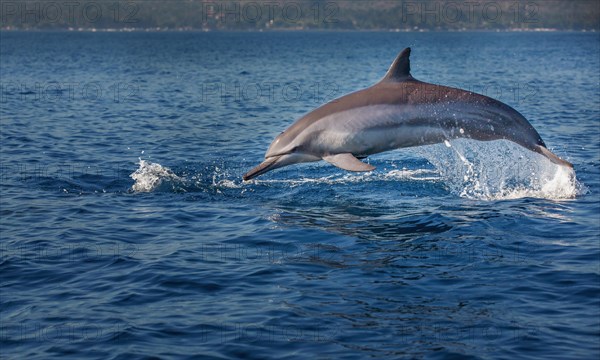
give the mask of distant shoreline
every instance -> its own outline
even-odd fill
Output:
[[[74,2],[64,1],[17,0],[4,2],[0,8],[0,30],[36,31],[40,30],[108,32],[207,31],[233,32],[304,31],[412,32],[441,31],[457,32],[474,31],[522,32],[574,31],[579,32],[600,31],[600,2],[596,0],[550,0],[536,1],[514,0],[489,0],[481,1],[459,0],[274,0],[221,0],[149,1],[139,0],[117,1],[79,0]]]
[[[547,28],[524,28],[502,29],[320,29],[302,28],[304,29],[288,28],[254,29],[209,29],[187,28],[15,28],[7,27],[5,28],[0,28],[0,32],[121,32],[178,32],[235,33],[241,33],[296,32],[366,32],[418,33],[431,32],[466,32],[464,33],[473,32],[588,32],[597,33],[598,29],[569,29]]]

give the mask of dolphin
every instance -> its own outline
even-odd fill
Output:
[[[572,168],[572,164],[560,158],[548,150],[543,140],[531,124],[515,109],[495,99],[465,90],[422,82],[412,77],[410,70],[410,48],[406,48],[396,58],[383,78],[373,86],[349,94],[329,102],[306,114],[275,138],[268,149],[263,162],[242,176],[245,181],[275,169],[292,164],[324,160],[341,169],[358,172],[371,171],[376,167],[359,160],[370,155],[394,149],[439,143],[458,138],[467,138],[482,141],[505,139],[544,156],[556,164]]]

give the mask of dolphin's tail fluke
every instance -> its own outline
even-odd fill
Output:
[[[560,158],[556,155],[554,154],[545,147],[540,145],[536,145],[533,150],[543,155],[547,158],[552,162],[559,165],[571,168],[573,168],[573,164]]]

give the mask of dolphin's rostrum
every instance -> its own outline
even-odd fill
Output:
[[[296,163],[324,160],[340,168],[351,171],[371,171],[376,167],[358,160],[366,156],[394,149],[438,143],[458,138],[468,138],[483,141],[506,139],[532,151],[542,154],[555,164],[572,167],[570,163],[561,159],[549,151],[538,133],[522,115],[510,106],[486,96],[459,89],[431,84],[415,80],[410,73],[410,48],[406,48],[397,57],[382,80],[370,87],[344,96],[319,107],[301,118],[275,138],[266,153],[265,161],[242,176],[246,181],[274,169]]]

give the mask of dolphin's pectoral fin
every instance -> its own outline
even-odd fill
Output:
[[[323,159],[333,165],[342,169],[350,171],[361,172],[371,171],[375,169],[375,167],[371,165],[358,160],[355,156],[350,153],[343,153],[323,157]]]

